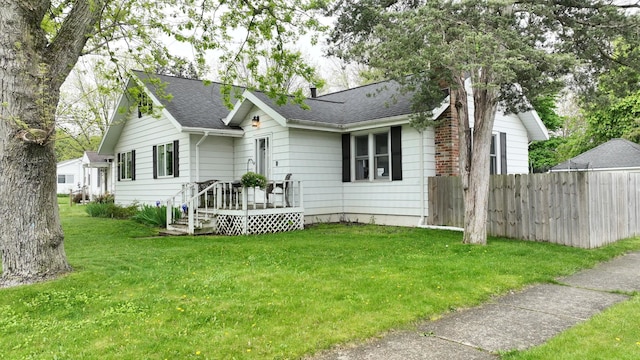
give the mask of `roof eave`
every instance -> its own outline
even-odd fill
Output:
[[[283,116],[270,106],[265,103],[256,96],[250,90],[245,90],[242,95],[242,99],[240,100],[234,105],[234,109],[230,112],[224,120],[224,123],[229,126],[239,126],[246,117],[254,104],[256,106],[261,110],[265,112],[271,118],[285,128],[287,125],[287,121]]]
[[[237,137],[239,138],[244,136],[244,131],[240,129],[217,129],[198,127],[182,127],[181,132],[185,133],[196,134],[203,134],[223,136],[232,137]]]

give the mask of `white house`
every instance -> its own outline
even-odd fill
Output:
[[[84,191],[88,199],[92,199],[95,196],[113,192],[115,189],[113,185],[113,179],[108,178],[112,173],[107,171],[111,166],[112,157],[100,155],[92,151],[86,151],[81,158],[63,161],[57,164],[57,194],[68,194],[72,191]]]
[[[83,182],[82,177],[82,158],[68,160],[57,163],[57,194],[69,194],[71,190],[76,190],[81,188]]]
[[[245,90],[231,111],[222,104],[219,83],[205,85],[202,81],[157,75],[163,85],[160,93],[145,74],[136,72],[128,84],[130,89],[141,83],[145,93],[136,99],[127,92],[119,100],[119,108],[131,110],[116,112],[97,153],[117,158],[110,169],[115,179],[116,202],[124,204],[136,202],[151,204],[171,198],[183,189],[183,185],[213,180],[231,183],[250,170],[263,174],[271,181],[282,181],[289,173],[297,200],[293,205],[307,222],[347,220],[413,226],[423,223],[428,214],[425,177],[457,174],[457,129],[451,115],[449,97],[434,112],[442,121],[442,125],[419,132],[409,125],[410,107],[409,98],[397,95],[394,82],[378,83],[307,99],[310,111],[295,105],[280,106],[261,92]],[[528,141],[548,139],[548,132],[534,111],[515,115],[500,114],[496,117],[492,150],[492,171],[498,173],[528,173]],[[233,191],[219,189],[210,193],[231,195]],[[266,196],[265,203],[274,201]],[[157,93],[171,94],[168,98]],[[255,200],[263,195],[253,194]],[[469,99],[472,112],[473,101]]]

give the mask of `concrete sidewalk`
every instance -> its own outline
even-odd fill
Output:
[[[518,349],[524,349],[541,344],[561,332],[619,302],[627,300],[628,296],[613,291],[629,292],[640,291],[640,252],[634,252],[565,278],[557,279],[561,285],[546,284],[534,286],[517,293],[504,296],[478,307],[452,313],[436,321],[428,321],[419,325],[415,331],[395,332],[367,343],[328,351],[311,358],[313,360],[406,360],[429,359],[498,359],[497,352]]]

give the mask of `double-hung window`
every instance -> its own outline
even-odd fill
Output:
[[[121,153],[118,153],[118,180],[135,180],[135,149],[130,151]]]
[[[165,177],[179,177],[179,142],[177,140],[172,142],[156,145],[152,147],[153,165],[153,178],[155,179]]]
[[[507,134],[503,132],[492,134],[490,149],[490,174],[507,174]]]
[[[169,176],[173,176],[173,143],[166,143],[168,144],[157,145],[157,152],[156,156],[157,160],[156,167],[157,165],[157,176],[160,177]]]
[[[493,134],[491,138],[490,151],[490,173],[491,175],[496,174],[498,174],[498,163],[497,142],[497,134]]]
[[[342,148],[343,152],[343,182],[356,181],[395,180],[402,180],[401,126],[384,130],[372,131],[367,133],[345,134],[343,136]]]
[[[146,93],[142,92],[138,95],[138,118],[140,118],[144,115],[147,114],[151,114],[153,111],[153,103],[151,99]]]

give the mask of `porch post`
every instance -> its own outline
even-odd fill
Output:
[[[242,203],[243,201],[242,207],[244,212],[243,227],[243,235],[247,235],[248,233],[248,188],[245,187],[244,190],[246,191],[242,191]]]

